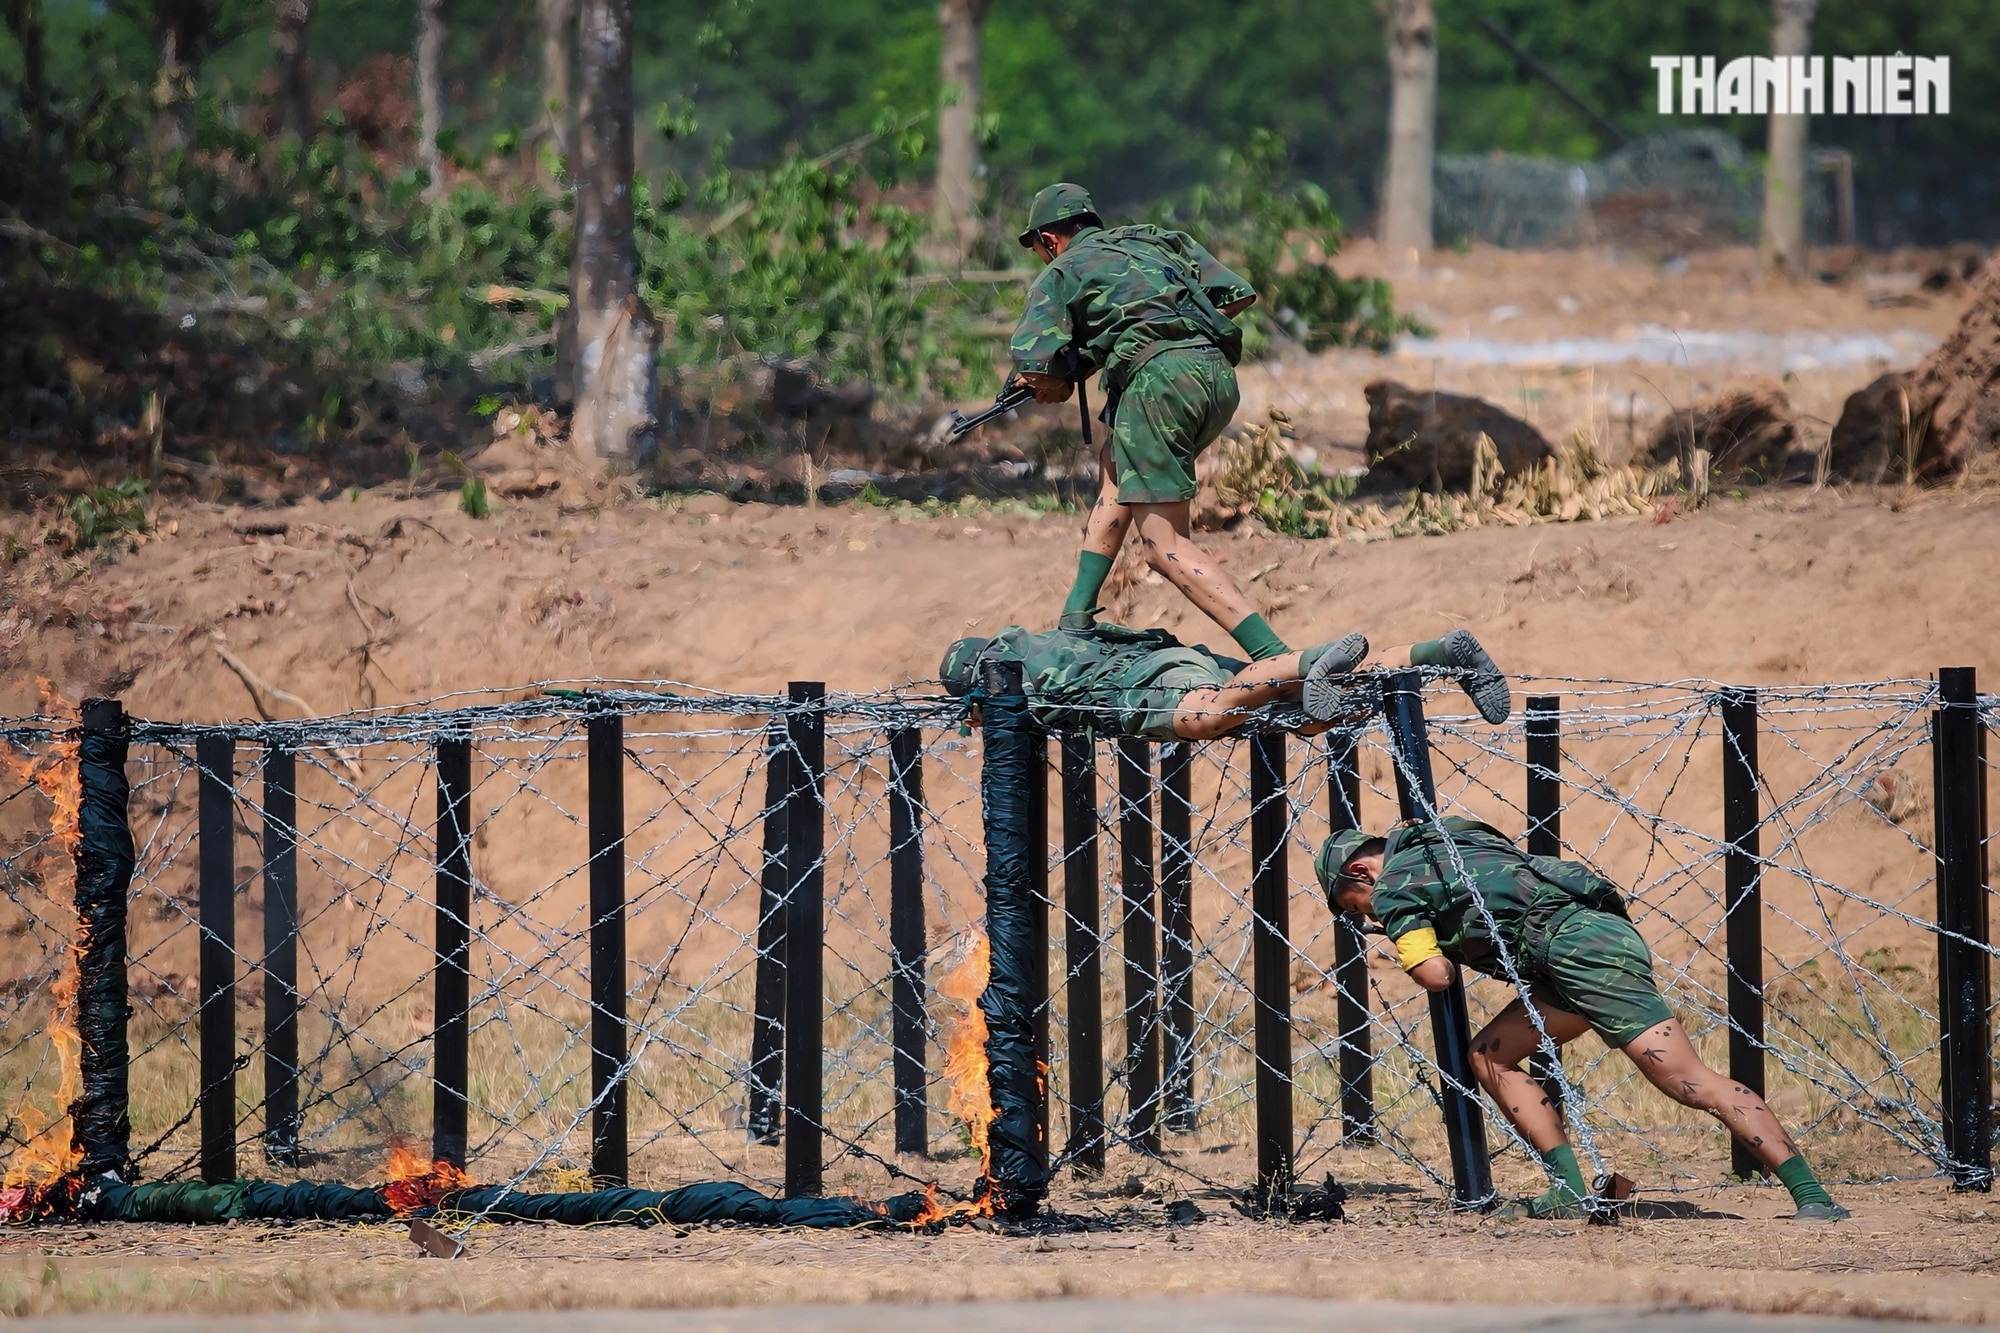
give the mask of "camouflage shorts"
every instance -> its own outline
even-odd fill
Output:
[[[1116,704],[1121,734],[1158,740],[1177,740],[1173,726],[1174,716],[1186,694],[1198,689],[1213,688],[1226,683],[1231,674],[1208,655],[1191,648],[1162,649],[1148,656],[1147,665],[1158,663],[1158,670],[1142,685],[1118,690]]]
[[[1196,492],[1194,459],[1228,427],[1240,400],[1235,372],[1219,349],[1203,344],[1161,350],[1142,365],[1120,398],[1112,426],[1110,447],[1120,503],[1169,503],[1193,499]]]
[[[1581,907],[1561,917],[1547,937],[1546,950],[1529,981],[1529,992],[1540,1001],[1582,1016],[1609,1046],[1622,1047],[1673,1015],[1653,981],[1651,951],[1630,921],[1611,913]]]

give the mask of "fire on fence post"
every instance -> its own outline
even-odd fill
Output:
[[[469,984],[471,897],[470,842],[471,741],[467,734],[440,737],[435,746],[436,784],[435,829],[436,846],[434,951],[433,1122],[432,1158],[462,1168],[465,1164],[468,1138]]]
[[[1463,979],[1456,975],[1448,989],[1429,994],[1433,1037],[1440,1076],[1440,1096],[1454,1172],[1453,1203],[1462,1208],[1486,1208],[1495,1198],[1481,1106],[1469,1059],[1470,1036]],[[1422,674],[1412,670],[1394,673],[1385,700],[1402,818],[1431,821],[1438,818],[1437,801],[1421,700]]]
[[[1044,740],[1029,714],[1019,661],[983,664],[981,709],[984,749],[981,784],[986,850],[985,897],[992,966],[978,1005],[988,1029],[986,1047],[993,1117],[990,1128],[991,1164],[987,1175],[997,1214],[1016,1217],[1034,1214],[1047,1192],[1046,1127],[1043,1117],[1044,1076],[1037,1064],[1035,968],[1046,969],[1046,952],[1035,953],[1043,938],[1033,921],[1041,906],[1035,900],[1032,861],[1046,858],[1046,839],[1037,847],[1032,802],[1040,787],[1030,769],[1046,764]]]

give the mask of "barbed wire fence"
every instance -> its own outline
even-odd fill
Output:
[[[377,1180],[396,1140],[518,1189],[726,1178],[793,1195],[879,1193],[976,1171],[971,1134],[955,1114],[947,1047],[985,981],[983,742],[955,701],[922,695],[725,695],[673,684],[600,680],[303,722],[194,726],[121,719],[135,865],[126,896],[128,1178]],[[1538,1169],[1500,1117],[1483,1116],[1463,1039],[1519,993],[1520,980],[1482,979],[1435,999],[1408,982],[1384,945],[1331,916],[1307,866],[1329,830],[1456,812],[1594,865],[1625,889],[1669,1002],[1709,1061],[1761,1090],[1823,1168],[1849,1181],[1941,1174],[1964,1188],[1991,1182],[1991,1046],[1984,734],[2000,710],[1962,671],[1939,679],[1745,691],[1703,682],[1519,681],[1528,706],[1503,728],[1420,705],[1421,678],[1402,677],[1367,720],[1312,738],[1276,721],[1212,743],[1035,735],[1031,803],[1029,994],[1043,1079],[1038,1151],[1052,1172],[1102,1173],[1117,1150],[1177,1178],[1265,1198],[1316,1174],[1407,1173],[1464,1205]],[[8,970],[0,996],[0,1084],[11,1091],[8,1152],[27,1151],[74,1096],[53,1042],[80,938],[58,773],[79,744],[74,721],[0,723],[19,780],[0,799]],[[1663,1191],[1710,1185],[1751,1168],[1711,1122],[1666,1100],[1594,1039],[1538,1063],[1587,1159]]]

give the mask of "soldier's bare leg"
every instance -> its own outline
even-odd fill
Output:
[[[1656,1087],[1681,1104],[1712,1114],[1771,1171],[1797,1154],[1798,1150],[1761,1095],[1705,1065],[1676,1019],[1657,1024],[1622,1049]]]
[[[1088,516],[1076,576],[1062,613],[1060,627],[1070,631],[1084,629],[1091,625],[1101,588],[1130,529],[1131,515],[1129,508],[1119,502],[1117,477],[1108,443],[1099,449],[1100,489]]]
[[[1395,670],[1413,666],[1448,667],[1458,672],[1460,684],[1484,719],[1496,725],[1505,721],[1511,712],[1511,694],[1505,678],[1472,633],[1461,628],[1433,640],[1391,647],[1374,653],[1359,669]]]
[[[1193,690],[1183,697],[1174,715],[1175,734],[1189,740],[1215,739],[1241,725],[1247,712],[1274,701],[1299,701],[1312,660],[1328,659],[1337,671],[1345,671],[1367,651],[1364,637],[1354,633],[1337,642],[1302,651],[1292,651],[1246,666],[1222,686]],[[1324,728],[1304,728],[1305,733]]]
[[[1540,1045],[1541,1036],[1518,997],[1488,1024],[1471,1042],[1471,1063],[1476,1078],[1519,1131],[1540,1152],[1545,1153],[1567,1143],[1557,1108],[1551,1103],[1543,1087],[1526,1071],[1525,1064]],[[1588,1022],[1581,1016],[1537,1001],[1537,1008],[1550,1038],[1560,1046],[1588,1032]]]
[[[1165,504],[1138,504],[1125,506],[1132,514],[1144,559],[1215,623],[1232,634],[1256,611],[1239,583],[1191,538],[1188,501]]]

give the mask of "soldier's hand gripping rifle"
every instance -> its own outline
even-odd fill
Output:
[[[954,410],[951,415],[950,438],[956,439],[987,423],[1009,414],[1035,400],[1035,392],[1017,376],[1010,375],[991,406],[969,418]],[[1093,368],[1071,347],[1065,347],[1050,364],[1048,375],[1072,382],[1081,390]],[[1087,394],[1082,403],[1086,445],[1089,441]]]

